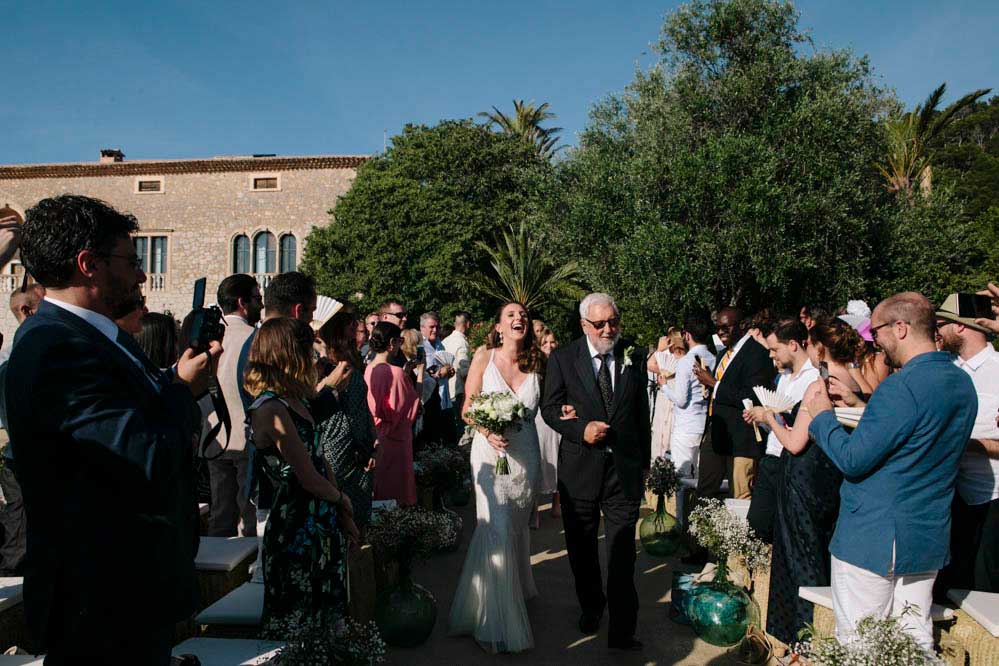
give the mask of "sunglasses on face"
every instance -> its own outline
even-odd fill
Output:
[[[400,311],[398,312],[394,312],[386,313],[386,314],[397,318],[401,320],[402,319],[406,318],[408,316],[408,312],[404,311]]]
[[[609,325],[612,328],[617,328],[620,323],[620,317],[615,317],[610,319],[605,320],[593,321],[588,319],[584,319],[597,330],[603,330],[605,326]]]

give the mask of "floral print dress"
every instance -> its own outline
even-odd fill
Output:
[[[255,451],[263,458],[261,466],[275,487],[274,501],[263,539],[264,601],[263,626],[293,622],[303,618],[325,615],[329,618],[347,617],[346,565],[346,542],[339,529],[335,506],[303,489],[289,464],[285,461],[275,446]],[[323,453],[313,424],[288,406],[288,411],[317,471],[327,477]],[[260,395],[248,411],[255,409],[268,400],[277,399],[287,406],[286,402],[272,392],[266,392]]]

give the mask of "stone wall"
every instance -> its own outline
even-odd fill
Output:
[[[43,198],[65,193],[81,194],[102,199],[121,211],[136,215],[143,235],[168,237],[167,270],[163,277],[150,278],[146,286],[147,305],[151,311],[171,311],[180,319],[190,310],[193,280],[203,276],[208,278],[206,302],[212,303],[219,282],[233,271],[233,238],[245,233],[251,241],[258,232],[271,231],[277,244],[283,234],[293,234],[297,242],[296,261],[302,258],[306,238],[314,226],[322,226],[331,222],[328,212],[351,186],[356,173],[354,168],[321,168],[272,171],[235,171],[216,173],[181,173],[163,175],[163,193],[137,193],[137,179],[149,180],[160,176],[60,177],[17,179],[0,178],[0,206],[23,212]],[[13,277],[0,278],[0,330],[9,346],[16,323],[7,305],[10,290],[19,286]],[[276,191],[253,191],[253,177],[278,175],[280,189]],[[14,269],[7,265],[2,272],[8,274]],[[269,276],[259,275],[258,280],[264,283]]]

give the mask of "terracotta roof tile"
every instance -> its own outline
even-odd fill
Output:
[[[370,158],[366,156],[304,156],[300,157],[270,157],[264,158],[232,157],[192,160],[129,161],[109,163],[80,163],[0,166],[0,181],[47,178],[98,177],[235,172],[258,172],[316,169],[355,169]]]

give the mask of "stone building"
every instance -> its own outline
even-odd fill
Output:
[[[170,311],[181,319],[190,309],[194,279],[208,277],[206,302],[214,302],[214,294],[221,279],[234,272],[252,273],[264,287],[275,274],[296,269],[311,228],[329,223],[329,211],[350,187],[364,156],[229,156],[192,160],[157,160],[127,161],[119,150],[102,150],[99,162],[82,163],[0,166],[0,218],[13,214],[22,219],[26,210],[43,198],[70,193],[96,197],[136,217],[141,228],[134,241],[147,276],[145,294],[150,311]],[[11,292],[21,287],[24,271],[17,257],[0,271],[0,331],[9,341],[16,323],[6,303]]]

